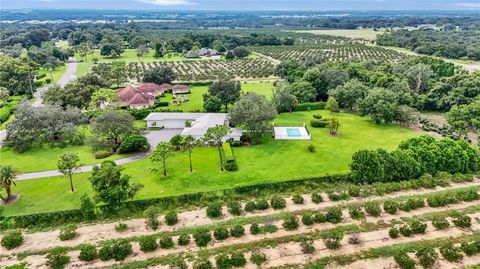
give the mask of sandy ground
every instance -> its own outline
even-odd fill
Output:
[[[79,236],[72,240],[66,241],[58,240],[59,230],[54,230],[46,232],[24,233],[25,239],[23,244],[19,247],[9,251],[1,249],[2,254],[12,254],[27,251],[38,251],[60,246],[74,246],[84,243],[95,243],[109,239],[115,239],[173,231],[180,228],[187,227],[205,225],[221,221],[225,221],[235,218],[228,214],[227,209],[222,210],[225,214],[221,220],[212,220],[207,217],[205,208],[179,213],[179,223],[173,226],[161,225],[157,231],[147,230],[145,226],[145,219],[134,219],[122,222],[127,224],[129,228],[127,232],[116,232],[115,225],[119,222],[88,225],[82,225],[77,230]],[[405,191],[393,193],[383,196],[374,196],[367,198],[356,198],[346,201],[329,201],[327,194],[322,194],[324,202],[317,204],[311,202],[309,194],[304,196],[304,204],[297,205],[292,202],[291,198],[287,198],[287,208],[283,211],[270,209],[263,211],[245,214],[243,215],[248,217],[259,216],[265,216],[284,211],[295,212],[306,210],[323,210],[329,207],[340,205],[347,205],[353,203],[364,202],[368,200],[373,200],[393,198],[405,196],[432,193],[448,189],[449,190],[468,187],[480,186],[480,179],[472,182],[462,183],[452,183],[450,187],[445,188],[437,187],[434,189],[424,189]],[[463,203],[435,209],[427,207],[410,212],[404,212],[400,211],[395,215],[384,214],[383,218],[387,220],[408,216],[415,214],[421,214],[429,212],[443,211],[449,208],[462,208],[467,206],[471,203]],[[367,221],[375,221],[375,218],[367,217]],[[348,211],[345,210],[344,215],[348,217]]]

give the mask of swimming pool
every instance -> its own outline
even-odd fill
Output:
[[[301,135],[301,133],[299,129],[297,128],[286,128],[286,130],[288,137],[300,137]]]

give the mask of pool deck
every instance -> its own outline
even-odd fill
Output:
[[[311,136],[306,128],[305,124],[303,127],[288,127],[274,126],[274,131],[275,139],[278,140],[310,140]],[[297,132],[290,132],[290,136],[288,130],[289,129],[294,129],[299,131]],[[292,133],[296,133],[293,136]]]

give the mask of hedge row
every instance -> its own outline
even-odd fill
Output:
[[[272,183],[266,183],[248,186],[238,187],[218,191],[204,192],[174,196],[128,201],[124,203],[126,209],[133,211],[142,211],[152,205],[160,205],[167,208],[175,208],[177,204],[196,203],[204,201],[210,202],[218,200],[218,197],[233,195],[249,194],[254,195],[258,192],[265,190],[272,192],[283,192],[293,188],[302,186],[306,187],[313,186],[324,183],[344,182],[348,180],[349,174],[318,177],[313,177]],[[0,229],[19,228],[26,228],[34,226],[45,226],[58,225],[66,223],[86,221],[83,217],[82,213],[80,209],[69,210],[13,216],[6,217],[3,221],[0,221]],[[108,204],[97,207],[103,212],[106,217],[115,217],[115,215],[108,216],[108,212],[116,212],[109,209]]]
[[[0,123],[5,123],[14,112],[17,106],[20,102],[22,98],[21,96],[17,96],[15,97],[10,97],[6,104],[4,104],[4,106],[0,108]]]
[[[325,107],[326,103],[324,102],[311,102],[309,103],[301,103],[296,105],[293,110],[296,111],[302,111],[319,110],[323,110]]]

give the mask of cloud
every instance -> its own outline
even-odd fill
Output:
[[[466,8],[476,9],[480,9],[480,3],[477,2],[473,3],[469,2],[464,2],[466,3],[456,3],[455,6]]]
[[[161,6],[173,6],[188,5],[193,3],[188,0],[138,0],[138,1],[149,4]]]

